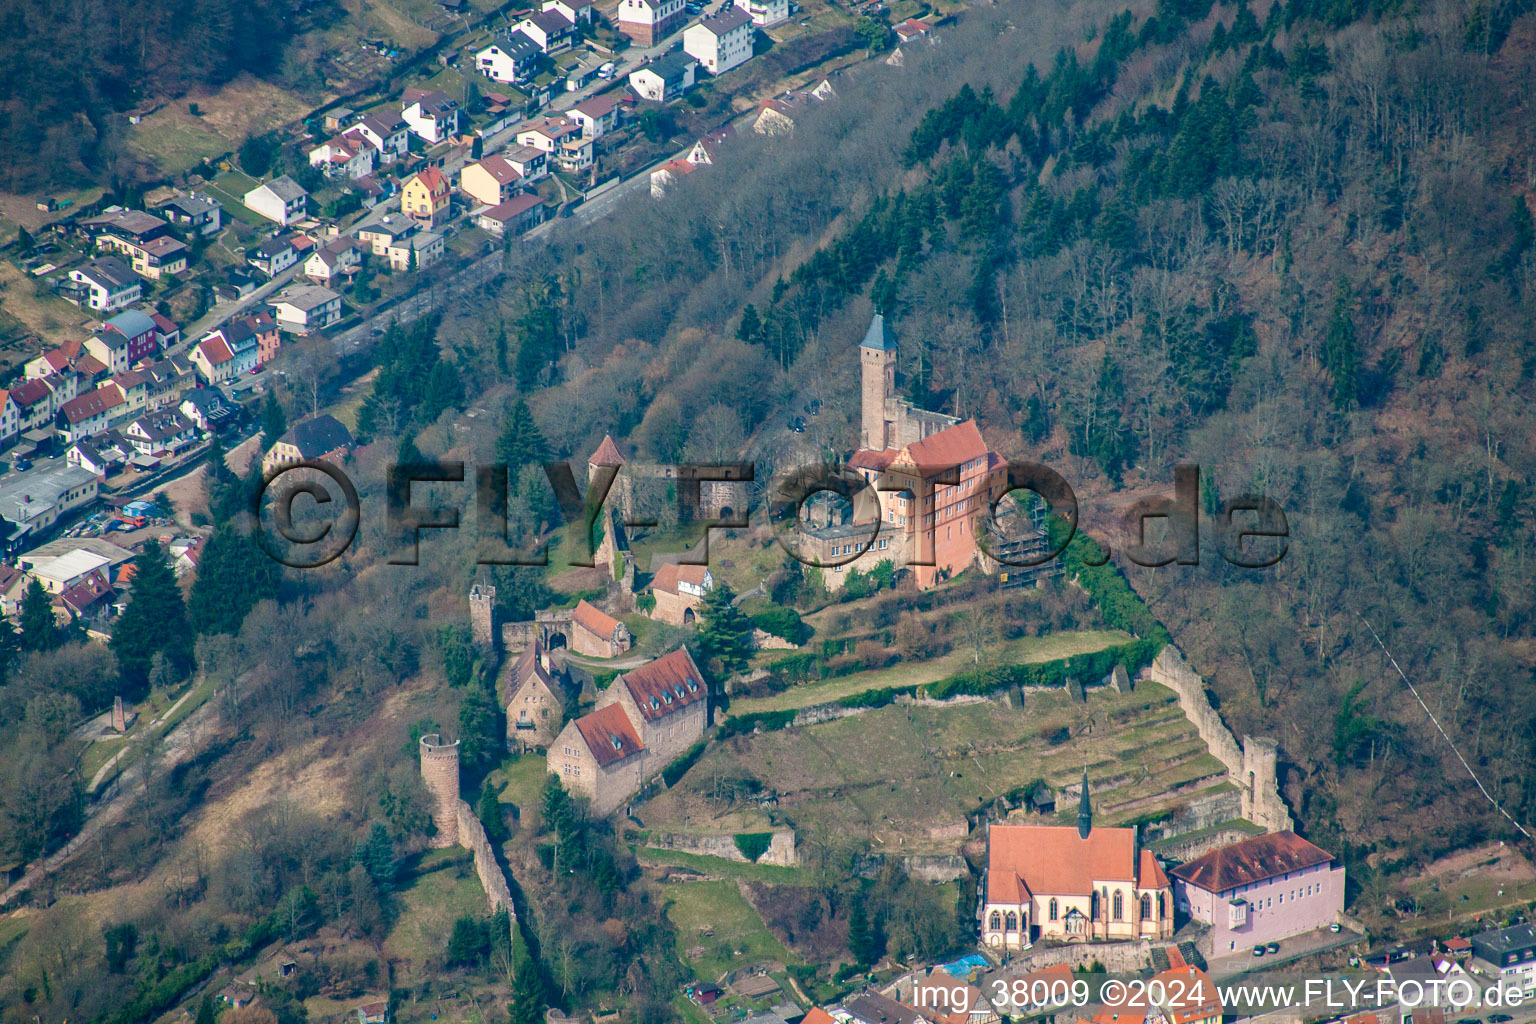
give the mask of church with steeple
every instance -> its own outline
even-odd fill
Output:
[[[988,863],[980,909],[981,941],[997,950],[1021,950],[1040,940],[1075,942],[1171,939],[1174,929],[1172,892],[1168,878],[1151,852],[1140,848],[1136,828],[1095,827],[1086,767],[1083,774],[1076,826],[1001,823],[988,826]]]

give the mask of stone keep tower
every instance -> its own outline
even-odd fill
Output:
[[[1240,782],[1242,811],[1243,817],[1271,831],[1288,830],[1294,826],[1288,809],[1279,795],[1277,774],[1278,744],[1273,738],[1244,735],[1242,745],[1243,777]]]
[[[493,646],[495,639],[495,604],[497,591],[494,586],[474,584],[469,592],[470,620],[473,641],[478,645]]]
[[[459,763],[459,742],[445,743],[439,734],[427,734],[420,739],[420,768],[425,785],[432,799],[432,816],[437,830],[430,843],[435,849],[458,845]]]
[[[887,402],[895,393],[895,371],[896,343],[886,326],[882,314],[875,314],[860,348],[861,365],[862,447],[879,451],[886,449],[895,439],[891,437],[887,422]]]

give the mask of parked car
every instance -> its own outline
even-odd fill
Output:
[[[1337,933],[1341,931],[1341,925],[1337,922],[1332,922],[1329,926],[1329,931],[1333,933]]]
[[[1255,957],[1262,957],[1265,953],[1265,947],[1262,945],[1255,945],[1252,950],[1252,955]]]
[[[1269,942],[1266,947],[1266,952],[1269,954],[1277,954],[1280,950],[1279,944],[1276,942]]]
[[[18,458],[13,463],[13,469],[17,472],[25,472],[31,468],[31,462],[23,458]]]
[[[1491,1024],[1508,1024],[1513,1018],[1507,1014],[1491,1014],[1487,1019]]]

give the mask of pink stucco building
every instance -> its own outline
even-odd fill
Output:
[[[1343,911],[1345,869],[1329,854],[1288,830],[1254,837],[1211,851],[1170,871],[1177,909],[1212,927],[1213,952],[1217,955],[1327,927]]]

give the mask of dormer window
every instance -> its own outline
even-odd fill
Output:
[[[666,704],[672,703],[673,699],[672,695],[669,693],[663,693],[663,699]]]
[[[623,744],[621,738],[615,734],[611,734],[610,738],[613,746],[613,749],[617,751],[622,749]]]
[[[697,692],[697,684],[693,680],[689,680],[687,684],[689,692]]]
[[[684,698],[685,692],[682,686],[679,685],[675,687],[676,696],[680,699]]]
[[[660,708],[660,703],[658,699],[653,696],[650,701],[650,704],[653,710]]]

